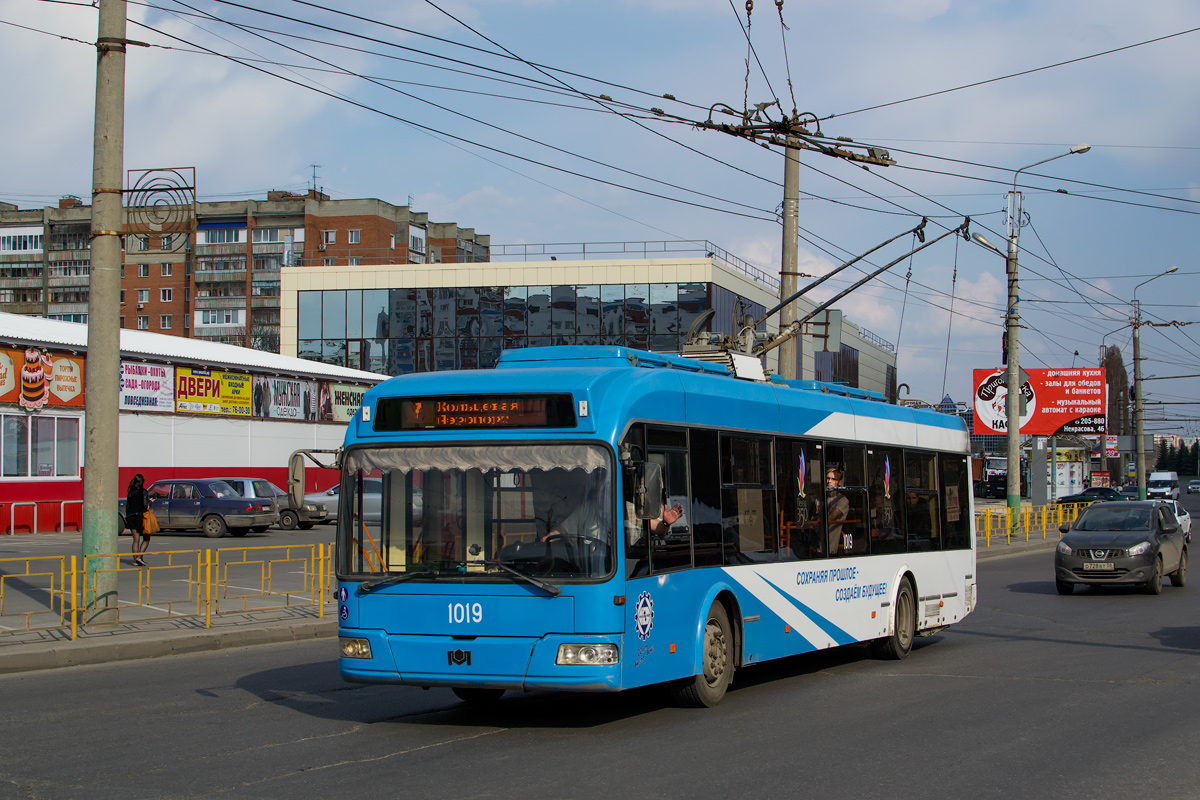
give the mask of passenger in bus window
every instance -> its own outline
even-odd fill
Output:
[[[840,548],[846,551],[852,550],[852,543],[844,540],[850,535],[844,524],[848,515],[850,503],[848,497],[837,489],[843,486],[844,472],[838,467],[828,467],[826,474],[826,512],[829,549],[830,554],[838,552]]]
[[[915,492],[907,492],[906,497],[906,517],[908,528],[909,549],[930,550],[933,530],[929,498]]]

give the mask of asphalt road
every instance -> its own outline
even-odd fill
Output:
[[[549,798],[605,796],[732,797],[1108,798],[1134,796],[1193,798],[1200,794],[1200,761],[1193,756],[1200,738],[1200,630],[1195,623],[1200,584],[1150,597],[1128,590],[1083,590],[1065,598],[1055,594],[1048,551],[980,562],[980,606],[965,622],[938,636],[920,640],[909,658],[900,662],[875,661],[859,647],[793,658],[740,671],[726,700],[714,710],[673,709],[657,688],[616,695],[512,694],[485,710],[462,705],[449,691],[342,683],[329,639],[0,677],[0,797],[358,797]]]

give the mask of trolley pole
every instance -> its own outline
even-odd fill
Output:
[[[126,0],[99,0],[95,117],[92,215],[86,378],[82,553],[86,562],[84,620],[95,623],[109,623],[117,621],[116,558],[87,558],[98,553],[116,553],[118,538],[119,297],[122,254],[122,201],[126,10]]]
[[[785,299],[795,294],[797,289],[799,173],[799,154],[798,139],[789,135],[785,151],[784,195],[782,209],[782,219],[783,231],[780,298]],[[791,337],[779,347],[778,375],[786,379],[800,378],[797,361],[799,337]],[[779,329],[783,330],[797,319],[797,300],[792,300],[780,312]]]

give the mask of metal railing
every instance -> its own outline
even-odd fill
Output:
[[[36,556],[0,559],[0,637],[7,633],[68,628],[72,640],[89,621],[87,613],[106,612],[105,623],[135,622],[187,618],[203,619],[205,628],[211,627],[214,615],[294,608],[314,608],[317,617],[324,618],[324,605],[334,602],[333,544],[309,544],[147,552],[145,567],[121,563],[121,554],[90,554],[86,556]],[[88,598],[96,596],[102,575],[116,578],[118,604],[102,608],[88,608]]]
[[[714,259],[757,282],[773,290],[779,290],[780,276],[751,264],[706,240],[675,240],[671,241],[565,243],[524,243],[491,245],[489,249],[491,262],[502,262],[508,260],[546,260],[552,257],[573,256],[581,260],[627,256],[638,256],[644,259],[696,254]]]
[[[858,337],[864,340],[890,352],[895,352],[895,348],[894,344],[880,336],[864,328],[858,328]]]
[[[1076,504],[1060,504],[1036,506],[1009,507],[977,510],[975,514],[976,539],[982,539],[983,546],[991,547],[993,537],[1003,538],[1005,544],[1011,544],[1014,538],[1028,542],[1039,532],[1043,541],[1051,534],[1058,535],[1060,526],[1072,524],[1086,503]]]

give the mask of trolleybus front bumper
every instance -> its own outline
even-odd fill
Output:
[[[340,671],[343,679],[352,682],[405,684],[426,687],[465,687],[531,690],[617,691],[621,688],[621,662],[606,664],[556,664],[561,645],[608,644],[620,649],[621,635],[565,634],[548,634],[539,638],[489,636],[467,637],[391,634],[382,631],[342,628],[339,637],[365,640],[370,645],[370,657],[340,657]]]

